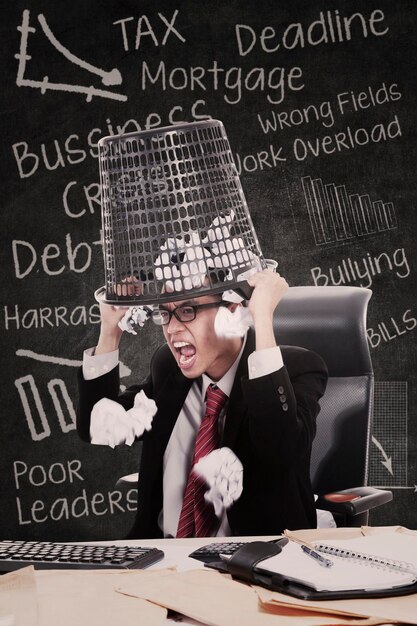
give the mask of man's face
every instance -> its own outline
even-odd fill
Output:
[[[239,353],[242,343],[242,338],[225,339],[218,337],[214,330],[214,321],[218,308],[214,307],[197,311],[195,319],[190,322],[181,322],[172,315],[169,323],[163,326],[164,336],[182,372],[187,378],[194,379],[205,373],[214,380],[219,380],[227,371],[233,363]],[[210,295],[172,303],[163,304],[159,307],[171,311],[184,305],[199,305],[217,301],[215,296]]]

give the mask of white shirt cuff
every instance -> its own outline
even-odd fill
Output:
[[[273,347],[253,352],[249,355],[248,360],[249,379],[252,379],[268,375],[282,368],[284,366],[282,356],[279,346]]]
[[[96,348],[89,348],[83,352],[83,363],[82,368],[84,380],[92,380],[105,374],[118,365],[119,359],[119,349],[108,353],[97,355],[94,354]]]

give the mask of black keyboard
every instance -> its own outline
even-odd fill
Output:
[[[0,542],[0,572],[7,572],[31,565],[36,569],[143,569],[162,559],[164,555],[163,551],[155,548],[131,547],[124,546],[87,544],[67,544],[47,542],[23,541],[13,541],[5,540]]]
[[[220,554],[231,555],[237,550],[245,544],[244,542],[227,542],[223,543],[214,543],[208,544],[197,549],[188,556],[203,562],[208,563],[220,560]]]

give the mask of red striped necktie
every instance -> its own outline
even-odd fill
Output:
[[[191,468],[185,492],[176,536],[180,538],[189,537],[205,537],[210,535],[217,521],[213,506],[205,500],[204,495],[208,488],[207,483],[193,471],[194,465],[202,458],[217,448],[219,444],[218,418],[228,396],[217,387],[211,385],[207,388],[206,397],[206,411],[197,434]]]

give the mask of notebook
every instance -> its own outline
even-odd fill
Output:
[[[282,552],[270,558],[261,561],[256,567],[256,572],[280,574],[290,581],[294,581],[317,591],[352,591],[361,590],[368,591],[393,589],[417,583],[417,543],[415,539],[403,535],[394,536],[390,535],[389,543],[380,536],[361,537],[353,540],[341,540],[321,542],[315,542],[315,551],[332,561],[332,567],[324,567],[314,558],[305,553],[299,544],[291,541],[283,548]],[[414,544],[413,549],[409,544]]]

